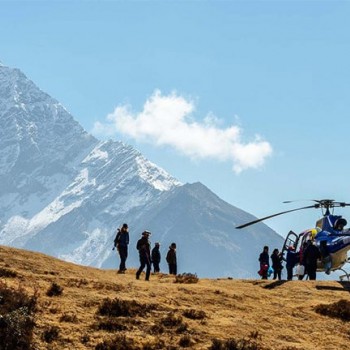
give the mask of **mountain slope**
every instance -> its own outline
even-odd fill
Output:
[[[115,270],[104,270],[67,263],[42,254],[0,246],[0,294],[11,287],[13,293],[19,290],[31,296],[36,295],[32,348],[36,350],[53,349],[113,349],[106,344],[112,344],[129,350],[184,349],[219,349],[218,344],[231,340],[231,349],[234,343],[241,341],[239,349],[274,350],[301,349],[305,350],[348,349],[349,337],[348,324],[345,319],[350,303],[348,282],[339,283],[334,281],[277,281],[214,279],[201,279],[195,284],[177,283],[172,275],[151,275],[150,281],[136,280],[134,276],[135,270],[128,271],[125,275],[117,275]],[[0,332],[6,327],[18,329],[25,315],[25,309],[11,314],[12,322],[6,323],[8,315],[0,303],[1,325]],[[341,301],[344,308],[334,315],[344,316],[344,321],[337,317],[330,317],[316,313],[316,307],[325,306],[336,312],[335,304]],[[110,307],[112,315],[108,316],[99,312],[103,305]],[[47,295],[48,291],[57,291],[51,296]],[[0,347],[4,345],[3,338]]]
[[[222,200],[201,183],[194,183],[181,186],[163,194],[161,202],[151,206],[144,212],[140,219],[144,226],[155,234],[150,238],[154,242],[158,240],[163,243],[162,254],[164,258],[169,245],[173,240],[177,245],[178,265],[181,271],[196,273],[200,276],[211,277],[223,276],[246,277],[255,277],[258,266],[258,257],[264,245],[268,245],[272,248],[281,248],[283,241],[281,237],[265,225],[258,225],[241,231],[234,228],[239,223],[252,220],[254,217]],[[162,268],[167,270],[166,263],[163,258]],[[105,264],[105,268],[111,265]]]

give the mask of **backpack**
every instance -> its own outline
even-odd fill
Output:
[[[114,247],[118,247],[117,246],[119,242],[121,233],[120,229],[118,229],[118,231],[114,240]]]

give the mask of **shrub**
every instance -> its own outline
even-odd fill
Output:
[[[185,335],[181,337],[179,341],[179,346],[182,347],[191,347],[193,344],[191,337],[189,335]]]
[[[16,272],[9,269],[4,268],[0,268],[0,277],[10,278],[14,278],[17,277],[17,273]]]
[[[350,301],[349,301],[342,299],[337,302],[327,305],[319,305],[315,307],[315,311],[320,314],[322,315],[340,319],[344,321],[350,321]]]
[[[181,316],[177,316],[172,312],[170,312],[167,316],[160,320],[161,324],[160,326],[163,326],[169,328],[176,328],[176,333],[183,333],[188,330],[188,326],[187,324],[183,322],[183,318]]]
[[[143,344],[142,350],[161,350],[166,349],[165,342],[161,339],[155,339],[154,341]]]
[[[174,283],[182,283],[189,284],[198,283],[199,280],[196,274],[187,273],[183,273],[183,274],[176,275]]]
[[[190,310],[186,310],[183,312],[183,316],[185,316],[187,318],[197,320],[201,320],[207,317],[205,312],[201,310],[189,309]]]
[[[253,332],[246,338],[242,338],[237,340],[232,338],[227,340],[220,340],[216,339],[212,340],[212,344],[209,348],[208,350],[261,350],[263,349],[261,345],[259,344],[259,340],[261,340],[261,337],[258,332]]]
[[[61,322],[78,323],[78,319],[76,315],[77,314],[69,313],[64,313],[60,318],[60,322]]]
[[[165,326],[165,327],[172,328],[179,326],[183,323],[183,320],[181,316],[177,316],[172,312],[171,311],[168,315],[161,320],[161,324]]]
[[[99,330],[103,330],[111,332],[117,331],[121,331],[126,330],[129,328],[118,319],[111,317],[106,318],[108,319],[103,319],[98,321],[95,325],[94,327]]]
[[[50,297],[55,296],[60,296],[62,294],[63,290],[63,288],[56,283],[52,283],[46,294],[46,295]]]
[[[52,326],[44,330],[43,335],[42,333],[42,338],[45,342],[50,343],[58,339],[59,335],[59,328],[55,326]]]
[[[165,331],[165,329],[163,325],[159,324],[156,324],[151,327],[150,332],[152,334],[163,334]]]
[[[31,343],[33,335],[33,329],[35,325],[34,318],[34,314],[36,310],[37,296],[36,291],[33,296],[28,296],[24,289],[20,287],[17,289],[10,288],[5,283],[1,282],[0,283],[0,349],[6,349],[27,350],[32,348]]]
[[[112,339],[108,340],[104,340],[104,341],[96,345],[95,350],[139,350],[139,347],[135,345],[132,339],[129,339],[122,335],[118,335]]]
[[[87,344],[90,340],[90,336],[87,334],[85,334],[81,336],[81,343],[83,344]]]
[[[140,304],[134,300],[129,301],[116,298],[113,300],[106,298],[102,302],[98,309],[97,313],[103,316],[109,316],[118,317],[122,316],[127,317],[133,317],[137,315],[143,316],[151,310],[152,306],[150,305]]]

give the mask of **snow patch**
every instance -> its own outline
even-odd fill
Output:
[[[95,228],[90,232],[83,232],[87,236],[83,243],[77,248],[68,254],[63,254],[58,257],[61,259],[79,264],[90,265],[94,263],[95,267],[99,256],[101,252],[105,251],[108,238],[107,233],[99,228]],[[101,265],[103,260],[98,264]]]
[[[135,158],[138,168],[138,173],[141,178],[146,182],[152,185],[156,189],[160,191],[168,191],[175,186],[181,186],[182,184],[169,175],[166,171],[147,160],[143,156],[139,156]]]
[[[101,150],[101,148],[99,147],[103,146],[100,143],[100,145],[93,149],[89,155],[82,161],[82,163],[86,163],[90,161],[97,160],[108,160],[108,152]]]

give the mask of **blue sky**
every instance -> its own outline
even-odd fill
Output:
[[[350,202],[348,174],[350,170],[348,140],[350,100],[350,3],[346,1],[88,1],[1,1],[0,22],[0,60],[6,65],[19,68],[42,89],[61,102],[84,127],[101,139],[112,138],[133,145],[149,159],[183,182],[201,182],[226,201],[259,217],[309,204],[305,202],[282,204],[283,200],[328,198]],[[311,210],[274,218],[265,222],[284,236],[291,228],[297,232],[313,226],[320,213]],[[350,208],[337,211],[350,219]],[[161,114],[169,111],[172,118],[161,121]]]

